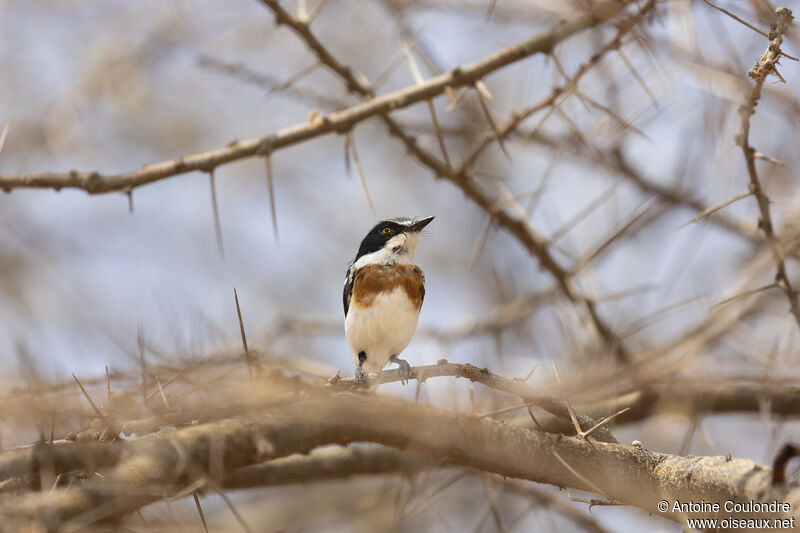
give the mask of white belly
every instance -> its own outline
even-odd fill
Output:
[[[418,321],[419,311],[409,300],[402,288],[396,288],[390,293],[385,293],[377,296],[369,308],[361,308],[353,302],[350,307],[345,322],[345,335],[353,356],[355,365],[358,366],[358,353],[364,351],[368,356],[362,368],[368,372],[374,372],[384,368],[392,355],[399,355],[409,344],[414,334]]]

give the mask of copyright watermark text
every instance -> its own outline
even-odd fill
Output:
[[[791,505],[786,502],[781,502],[774,500],[770,502],[740,502],[729,500],[723,502],[667,500],[660,500],[657,505],[658,510],[663,513],[679,513],[687,515],[703,515],[731,513],[738,516],[732,516],[712,518],[687,518],[687,524],[690,528],[705,529],[726,528],[735,529],[792,529],[796,528],[795,517],[771,517],[767,515],[784,515],[791,512]],[[746,515],[762,515],[750,517]]]

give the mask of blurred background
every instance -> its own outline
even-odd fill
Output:
[[[240,341],[233,287],[237,289],[249,345],[265,358],[317,377],[354,372],[342,329],[341,293],[345,271],[366,231],[380,218],[436,215],[418,247],[417,262],[426,273],[427,289],[418,334],[403,356],[415,366],[443,359],[483,366],[507,377],[524,377],[536,365],[530,384],[554,391],[552,360],[564,382],[589,402],[592,389],[615,390],[619,363],[590,332],[584,316],[518,241],[459,190],[418,163],[376,117],[357,125],[351,133],[374,210],[370,206],[353,160],[345,164],[345,135],[326,135],[272,153],[276,230],[263,158],[222,165],[215,173],[220,236],[218,240],[208,174],[193,172],[148,184],[127,195],[27,189],[0,193],[0,362],[3,389],[8,393],[70,380],[70,372],[87,378],[139,370],[143,355],[149,365],[177,365],[237,349]],[[752,195],[692,223],[701,210],[747,191],[750,182],[742,150],[734,141],[743,121],[738,110],[754,85],[746,74],[768,45],[767,39],[702,1],[658,1],[639,24],[585,73],[575,91],[527,119],[501,148],[493,141],[474,163],[475,176],[489,189],[500,182],[512,192],[560,264],[569,269],[579,264],[576,281],[649,379],[665,385],[691,380],[798,384],[798,327],[785,294],[776,288],[746,293],[774,282],[776,268],[758,227],[759,210]],[[273,132],[359,102],[287,26],[276,26],[272,12],[258,1],[4,1],[0,3],[0,128],[9,127],[0,156],[0,173],[93,170],[111,174]],[[425,79],[488,56],[580,14],[585,3],[540,1],[330,0],[315,12],[311,30],[339,60],[362,74],[382,94],[415,84],[415,67]],[[499,519],[483,516],[484,486],[478,476],[443,490],[435,512],[392,513],[403,480],[367,478],[348,481],[345,494],[327,483],[236,494],[243,510],[272,517],[261,530],[583,530],[562,515],[499,492]],[[786,58],[778,67],[786,83],[769,76],[752,123],[750,142],[760,153],[784,163],[756,162],[793,282],[800,286],[796,260],[798,139],[800,67]],[[758,412],[701,416],[670,413],[614,429],[621,442],[641,440],[651,449],[670,453],[741,456],[768,463],[781,442],[800,438],[799,425],[771,414],[767,404]],[[545,98],[617,34],[613,24],[604,24],[559,43],[552,56],[535,55],[485,77],[484,102],[496,123]],[[433,101],[449,156],[456,163],[490,129],[477,90],[466,90],[457,101],[442,95]],[[626,507],[595,508],[590,516],[603,528],[677,531],[679,526]],[[428,151],[442,156],[428,108],[423,102],[392,114]],[[469,385],[442,377],[422,387],[422,402],[469,411]],[[144,515],[169,527],[197,522],[192,500],[143,510]],[[777,6],[755,0],[719,4],[767,32]],[[6,413],[0,431],[3,447],[36,440],[37,428]],[[224,530],[238,527],[218,497],[208,496],[209,525]],[[476,389],[478,410],[488,411],[509,401]],[[314,1],[281,3],[292,15],[315,10]],[[414,398],[415,388],[392,384],[380,391]],[[798,55],[797,31],[783,43],[787,54]],[[67,416],[56,423],[57,434],[76,424]],[[554,491],[587,517],[587,506]],[[418,490],[436,490],[433,479]]]

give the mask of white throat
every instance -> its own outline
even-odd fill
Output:
[[[392,238],[379,250],[365,255],[359,258],[354,264],[357,269],[367,265],[374,264],[379,264],[402,263],[409,264],[413,262],[417,245],[419,240],[419,233],[403,233]]]

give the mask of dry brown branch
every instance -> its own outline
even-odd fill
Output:
[[[741,128],[736,140],[743,150],[750,179],[750,188],[757,201],[760,214],[759,226],[765,235],[777,268],[776,284],[785,294],[789,301],[791,311],[800,327],[800,302],[787,273],[783,249],[775,230],[770,212],[770,201],[762,186],[755,163],[755,150],[750,143],[750,123],[761,95],[762,89],[768,75],[773,73],[782,80],[777,67],[782,54],[781,47],[784,35],[787,32],[793,18],[791,10],[784,8],[777,8],[775,12],[776,19],[768,36],[770,42],[765,52],[753,68],[748,72],[748,76],[756,82],[740,111],[742,117]]]
[[[614,419],[617,424],[629,424],[651,419],[658,415],[676,414],[688,417],[698,414],[702,415],[744,413],[749,413],[755,416],[759,415],[765,404],[770,405],[770,411],[773,415],[787,417],[800,417],[800,387],[775,383],[753,384],[717,383],[707,381],[700,383],[689,382],[665,386],[653,386],[620,393],[618,397],[610,400],[590,401],[579,401],[575,407],[585,416],[591,418],[600,418],[611,412],[629,408]],[[571,433],[572,425],[559,418],[542,417],[540,421],[545,431],[556,433]]]
[[[725,305],[736,302],[748,297],[777,287],[776,283],[774,282],[753,289],[749,289],[716,303],[714,307]]]
[[[680,384],[656,384],[620,392],[618,397],[608,400],[603,397],[579,399],[577,417],[582,427],[589,428],[598,420],[615,411],[630,408],[615,419],[618,424],[634,423],[659,414],[674,413],[688,416],[700,414],[750,413],[758,415],[766,402],[775,416],[800,416],[800,388],[775,382],[736,385],[723,381],[717,382],[706,380],[702,382],[684,382]],[[524,404],[497,410],[489,415],[506,413],[526,406],[538,406],[552,414],[555,418],[543,418],[542,429],[549,432],[571,434],[572,427],[566,407],[525,384],[523,379],[509,379],[469,365],[444,363],[425,367],[414,367],[413,372],[420,379],[449,376],[462,377],[481,383],[492,389],[508,393],[523,399]],[[56,441],[53,446],[35,445],[15,451],[9,451],[0,457],[0,480],[7,480],[40,470],[40,465],[51,465],[56,474],[68,472],[80,465],[87,453],[95,453],[98,466],[107,466],[117,460],[117,455],[100,453],[101,447],[85,452],[82,442]],[[241,404],[234,402],[212,408],[198,408],[183,407],[181,414],[155,416],[151,418],[119,421],[119,427],[126,433],[148,434],[166,425],[178,426],[196,422],[207,422],[241,413],[259,406],[268,407],[272,402]],[[376,383],[397,382],[402,378],[395,369],[375,374],[370,378]],[[353,379],[341,379],[336,388],[345,390],[355,385]],[[599,440],[613,441],[606,428],[601,428],[602,432],[595,437]],[[238,354],[235,359],[241,365],[241,360]]]
[[[43,467],[50,468],[56,473],[62,473],[80,469],[91,471],[113,464],[119,460],[119,450],[104,443],[86,443],[76,446],[74,442],[64,441],[58,441],[51,445],[38,444],[16,451],[7,451],[0,455],[0,480],[4,482],[11,479],[37,475]]]
[[[137,420],[114,420],[114,425],[127,434],[147,435],[165,426],[180,426],[212,421],[251,411],[257,408],[267,408],[274,403],[268,398],[264,404],[255,398],[243,403],[227,401],[224,405],[194,408],[183,406],[179,413],[159,415]],[[437,376],[459,376],[479,382],[491,388],[513,394],[525,399],[528,405],[536,405],[557,416],[569,420],[566,407],[525,385],[522,379],[507,379],[470,365],[442,364],[430,367],[416,367],[412,371],[422,379]],[[0,463],[0,480],[17,476],[21,472],[38,472],[39,464],[49,465],[54,474],[62,474],[75,469],[75,463],[84,453],[81,442],[59,441],[52,447],[40,447],[25,448],[13,453],[7,453]],[[595,420],[578,413],[577,417],[583,427],[598,426],[599,430],[595,438],[609,442],[616,442],[603,423],[598,424]],[[395,370],[374,375],[373,381],[377,383],[401,379]],[[107,466],[119,457],[112,455],[99,454],[103,461],[100,466]],[[353,388],[352,380],[345,379],[337,384],[337,388]],[[88,438],[94,438],[96,431],[90,430],[85,432]]]
[[[509,379],[491,372],[485,368],[479,368],[472,365],[452,363],[442,360],[436,365],[411,367],[411,378],[423,382],[430,378],[448,376],[465,378],[473,382],[478,382],[490,388],[517,396],[527,404],[538,406],[563,420],[570,420],[574,417],[581,427],[591,427],[596,425],[597,421],[580,413],[574,413],[565,405],[549,397],[542,395],[521,380]],[[396,369],[370,375],[370,386],[376,386],[384,383],[401,381],[407,379]],[[354,378],[343,378],[336,376],[329,382],[332,386],[345,390],[352,390],[358,386]],[[602,424],[600,428],[594,431],[594,436],[598,441],[609,442],[617,442],[606,426]]]
[[[656,514],[659,500],[773,501],[789,502],[793,510],[790,514],[778,513],[779,517],[798,516],[800,489],[794,482],[772,487],[771,469],[749,460],[720,457],[680,457],[617,444],[599,443],[535,432],[469,415],[457,414],[386,398],[355,396],[341,393],[297,402],[256,418],[238,418],[172,431],[113,445],[125,451],[123,459],[100,479],[87,482],[81,487],[54,491],[52,495],[32,494],[0,500],[0,514],[5,530],[33,522],[55,528],[67,521],[71,526],[78,527],[133,511],[143,505],[180,490],[198,478],[209,476],[215,448],[224,451],[220,475],[232,472],[238,468],[297,453],[304,453],[320,445],[367,441],[424,454],[434,460],[448,459],[452,463],[506,476],[592,491],[595,486],[611,498]],[[661,513],[664,517],[681,522],[679,513]],[[543,459],[557,454],[570,468],[556,461]]]
[[[701,219],[714,213],[726,207],[739,200],[749,196],[753,193],[748,190],[733,196],[733,197],[727,199],[705,209],[692,218],[687,224],[695,223]]]
[[[707,4],[713,8],[718,10],[723,13],[763,36],[768,38],[767,34],[756,27],[727,10],[716,5],[708,0],[702,0]]]
[[[353,107],[324,116],[320,122],[298,124],[264,137],[231,142],[228,146],[147,165],[138,170],[119,174],[102,174],[98,172],[72,171],[64,173],[38,173],[0,174],[0,189],[7,192],[15,188],[78,188],[93,194],[127,190],[163,179],[194,171],[209,172],[219,166],[234,161],[261,155],[326,134],[346,132],[354,125],[375,115],[382,115],[440,95],[447,89],[467,86],[497,70],[536,53],[548,52],[559,42],[581,31],[606,21],[623,9],[628,2],[612,0],[596,4],[591,10],[516,45],[501,49],[485,59],[454,69],[447,73],[431,78],[422,84],[408,87],[385,95],[373,97],[356,78],[351,69],[341,63],[323,47],[308,29],[307,24],[296,20],[274,0],[263,0],[275,13],[278,24],[293,22],[292,27],[312,49],[323,64],[344,78],[350,90],[355,90],[371,99]]]
[[[0,458],[0,481],[39,472],[40,465],[47,465],[56,475],[76,469],[78,463],[106,466],[118,460],[119,456],[109,448],[102,448],[97,445],[87,446],[83,440],[79,442],[69,441],[58,441],[52,446],[36,445],[5,453]],[[221,405],[192,407],[184,406],[176,413],[154,414],[142,419],[110,420],[118,431],[128,434],[145,435],[156,431],[165,426],[179,426],[231,417],[257,409],[269,408],[275,404],[274,394],[277,389],[273,386],[272,391],[265,399],[253,398],[240,402],[233,398]],[[537,406],[564,420],[570,420],[570,414],[564,405],[540,393],[520,379],[509,379],[471,365],[443,362],[436,365],[412,367],[412,377],[422,382],[433,377],[462,377],[482,384],[490,388],[519,397],[528,404]],[[404,379],[397,370],[388,370],[370,376],[371,385],[400,381]],[[333,389],[345,391],[356,388],[355,379],[334,377],[331,381]],[[617,442],[604,423],[600,425],[592,437],[599,441]],[[598,421],[579,412],[574,414],[583,428],[598,425]],[[299,390],[305,390],[308,386],[296,381],[288,382]],[[86,431],[86,438],[95,439],[95,431]],[[94,462],[86,463],[87,453],[94,454]],[[230,359],[241,364],[241,354]],[[600,417],[609,414],[601,412]],[[253,391],[263,390],[257,387]]]

